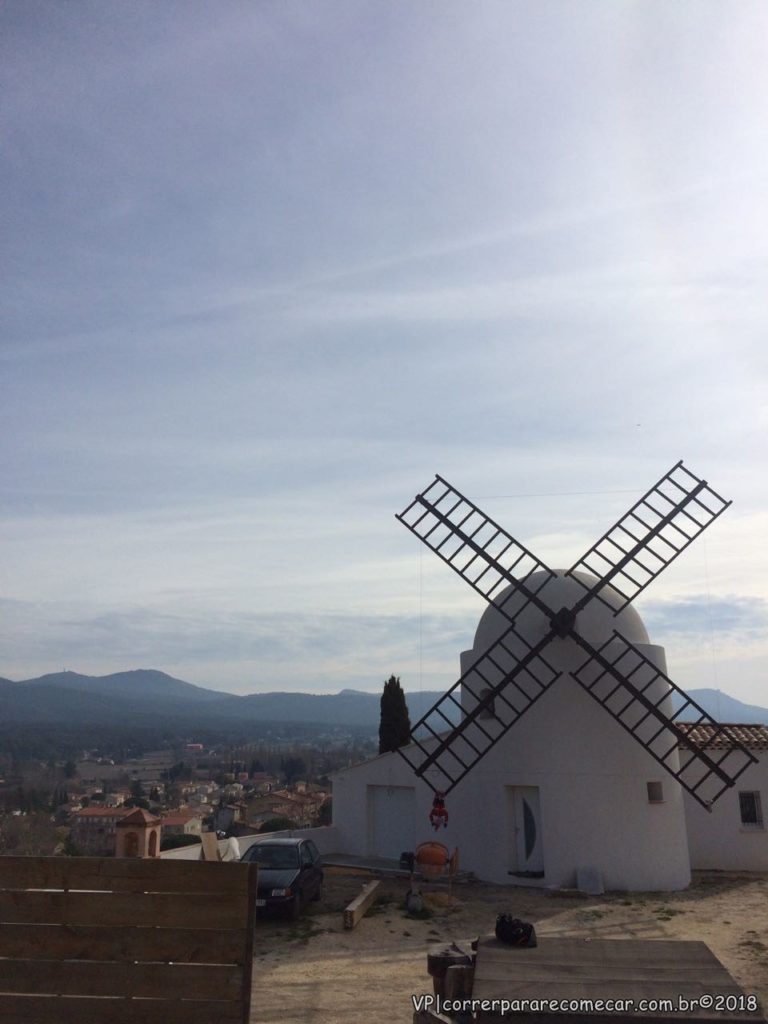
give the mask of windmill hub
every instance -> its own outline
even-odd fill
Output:
[[[576,614],[574,610],[564,606],[550,619],[550,624],[552,628],[560,638],[564,638],[568,636],[574,628],[576,619]]]

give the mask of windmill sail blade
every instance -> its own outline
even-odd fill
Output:
[[[555,634],[550,632],[532,647],[511,625],[411,729],[412,744],[397,751],[435,792],[448,793],[543,694],[561,674],[540,654]],[[462,704],[462,690],[469,694],[467,705]]]
[[[628,641],[617,632],[597,650],[579,636],[573,638],[590,656],[571,675],[625,729],[707,810],[756,759],[725,726],[719,724]],[[705,744],[697,743],[690,730],[697,726],[711,727],[710,739]],[[683,704],[673,713],[668,699],[671,694],[677,694]],[[697,715],[693,723],[680,721],[681,716],[692,711]]]
[[[523,604],[516,603],[515,615],[532,603],[551,618],[554,613],[537,594],[554,574],[546,565],[512,537],[468,499],[437,475],[432,484],[409,505],[397,518],[479,593],[498,608],[513,623],[513,617],[497,599],[510,583],[523,598]],[[547,575],[534,582],[529,579],[535,573],[543,570]]]
[[[704,482],[686,469],[681,460],[651,488],[567,573],[585,588],[586,592],[573,610],[578,611],[595,595],[601,600],[600,591],[609,584],[624,601],[619,607],[608,605],[616,614],[631,601],[708,526],[730,505]],[[598,578],[598,582],[590,586],[573,573],[582,571]]]

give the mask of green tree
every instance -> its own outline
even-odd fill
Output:
[[[286,817],[275,817],[264,822],[258,832],[265,833],[289,830],[297,827],[295,822],[291,819]]]
[[[136,797],[132,796],[125,800],[122,806],[126,808],[141,808],[145,810],[150,810],[149,801],[144,797]]]
[[[319,826],[328,826],[332,824],[332,798],[328,798],[320,806],[317,816],[316,825]]]
[[[307,771],[307,766],[305,760],[300,757],[287,757],[282,763],[282,768],[285,775],[286,784],[290,786],[295,782],[303,777],[306,777]]]
[[[68,835],[64,841],[61,850],[62,856],[73,857],[80,856],[82,855],[80,850],[74,843],[70,835]]]
[[[53,791],[51,795],[50,811],[55,813],[60,806],[67,803],[69,799],[66,789],[62,786],[57,786]]]
[[[58,835],[49,813],[30,812],[19,816],[8,816],[0,819],[0,856],[8,855],[27,856],[52,856],[59,841]]]
[[[379,753],[393,751],[408,743],[410,739],[410,721],[405,696],[399,678],[393,675],[385,682],[380,704]]]
[[[169,808],[179,807],[181,805],[182,797],[182,788],[178,785],[173,784],[165,786],[165,806]]]
[[[175,782],[182,779],[189,780],[191,773],[190,768],[183,760],[171,766],[168,770],[168,778],[170,782]]]

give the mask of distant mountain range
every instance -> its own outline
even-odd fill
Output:
[[[338,726],[376,731],[379,721],[379,694],[347,689],[333,695],[275,692],[239,696],[196,686],[156,670],[139,669],[102,676],[90,676],[68,671],[17,682],[0,678],[0,723],[23,725],[113,727],[120,722],[137,727],[165,725],[193,732],[201,726],[232,727],[256,723],[273,723],[318,726]],[[717,690],[699,689],[688,692],[708,713],[721,722],[768,723],[768,709],[743,703]],[[442,695],[442,691],[413,691],[406,694],[411,721],[416,722]]]

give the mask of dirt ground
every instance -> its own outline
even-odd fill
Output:
[[[372,876],[327,873],[322,902],[312,903],[299,922],[260,918],[255,943],[252,1021],[261,1024],[362,1024],[366,1022],[411,1022],[413,1009],[410,996],[433,991],[427,969],[427,953],[451,942],[493,933],[497,913],[507,911],[536,924],[537,934],[602,938],[693,939],[705,941],[747,994],[756,994],[764,1008],[768,1007],[768,875],[716,873],[697,873],[690,889],[679,893],[610,894],[593,898],[553,896],[533,888],[513,888],[470,882],[454,886],[452,898],[444,886],[422,887],[428,905],[422,917],[408,916],[403,903],[409,885],[405,879],[382,879],[378,900],[355,930],[344,930],[341,913]]]

